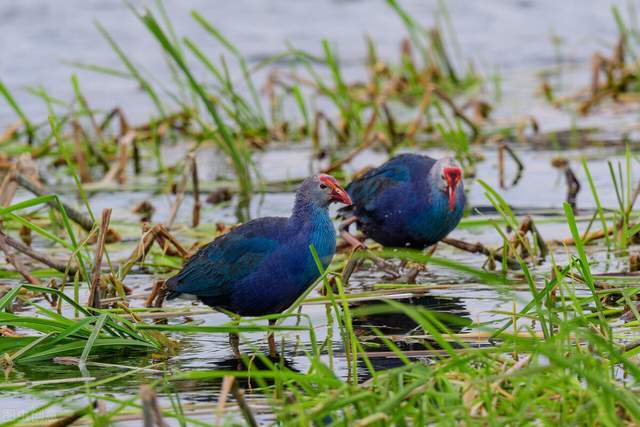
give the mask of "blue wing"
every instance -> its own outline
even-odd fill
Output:
[[[425,171],[425,161],[429,166],[436,161],[428,157],[412,154],[403,154],[395,157],[379,167],[368,172],[348,185],[346,189],[353,201],[354,206],[356,210],[373,210],[375,207],[379,198],[386,190],[394,187],[403,185],[410,182],[412,170]]]
[[[262,218],[247,223],[220,237],[202,248],[188,260],[180,273],[166,281],[166,287],[169,292],[168,298],[175,297],[181,294],[188,294],[200,297],[224,297],[230,294],[234,283],[242,279],[253,272],[281,243],[281,237],[286,226],[286,218]]]

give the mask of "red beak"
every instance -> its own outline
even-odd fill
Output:
[[[331,188],[331,201],[342,203],[346,205],[351,205],[352,201],[350,197],[346,191],[338,184],[334,177],[326,174],[322,174],[318,177],[323,183]]]
[[[333,190],[331,194],[331,200],[334,201],[342,203],[346,205],[351,205],[352,201],[350,197],[346,191],[337,185]]]
[[[456,197],[457,187],[460,181],[462,176],[462,172],[461,168],[457,167],[445,167],[443,170],[444,175],[447,182],[447,193],[449,201],[449,207],[450,211],[454,210],[456,206]]]

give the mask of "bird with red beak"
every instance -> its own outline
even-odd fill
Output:
[[[452,159],[447,159],[453,164],[451,165],[443,166],[442,168],[444,179],[446,182],[446,192],[448,196],[449,206],[449,211],[454,211],[456,206],[456,195],[458,186],[462,178],[462,169],[458,163]]]
[[[287,217],[265,217],[252,220],[217,238],[203,247],[187,261],[180,272],[166,280],[163,292],[169,300],[176,298],[196,298],[205,304],[241,316],[261,316],[282,312],[295,302],[320,275],[320,271],[328,267],[336,251],[336,233],[328,211],[329,205],[335,202],[347,205],[351,205],[351,198],[331,175],[321,174],[309,177],[303,181],[297,191],[291,215]],[[239,358],[239,337],[231,333],[230,340],[234,354]],[[274,336],[269,334],[269,354],[275,357],[276,349]],[[316,262],[316,255],[322,265],[320,269]],[[313,246],[315,254],[310,250]]]
[[[353,202],[352,205],[339,209],[339,213],[345,220],[341,227],[341,234],[351,245],[363,244],[348,232],[348,228],[353,222],[364,235],[385,246],[423,248],[437,243],[454,229],[462,218],[465,205],[465,198],[462,179],[464,174],[461,166],[454,158],[444,158],[437,160],[427,156],[415,154],[401,154],[351,182],[346,188]]]
[[[336,202],[344,204],[348,206],[352,204],[351,198],[346,191],[342,189],[334,177],[330,175],[325,174],[321,174],[317,177],[320,182],[319,188],[324,189],[329,189],[329,202]]]

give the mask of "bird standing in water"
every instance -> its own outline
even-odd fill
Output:
[[[427,156],[414,154],[403,154],[395,157],[351,182],[346,188],[353,202],[352,205],[339,209],[339,214],[344,220],[340,228],[342,237],[354,246],[362,243],[347,231],[354,222],[365,236],[385,246],[394,247],[406,247],[422,249],[436,243],[452,231],[462,218],[465,204],[465,198],[462,180],[462,169],[459,163],[450,157],[437,160]]]
[[[330,264],[336,250],[336,234],[328,212],[329,205],[334,202],[350,205],[352,200],[331,175],[323,174],[306,178],[297,191],[291,217],[266,217],[253,220],[236,228],[206,245],[190,258],[179,273],[166,281],[165,290],[168,300],[179,297],[196,298],[207,305],[225,310],[240,316],[260,316],[283,312],[321,275],[310,250],[312,244],[324,268]],[[230,334],[230,342],[235,355],[239,357],[239,338],[237,334]],[[276,355],[275,338],[269,333],[269,349],[271,357]],[[270,326],[276,322],[270,319]]]

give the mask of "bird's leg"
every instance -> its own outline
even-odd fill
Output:
[[[429,257],[433,255],[437,249],[438,245],[438,243],[435,243],[427,249],[426,254]]]
[[[230,333],[229,336],[229,342],[231,347],[234,354],[234,356],[239,362],[241,359],[241,355],[239,349],[239,341],[240,341],[238,333]]]
[[[269,331],[268,335],[269,353],[269,357],[274,360],[277,356],[277,351],[274,331]],[[275,326],[276,320],[274,319],[270,319],[269,322],[269,326],[271,327]]]
[[[366,246],[361,241],[351,234],[348,230],[349,226],[354,223],[357,222],[358,218],[354,216],[344,221],[339,225],[339,229],[341,237],[355,249],[366,249]]]
[[[431,257],[436,251],[438,247],[438,242],[436,242],[436,243],[426,248],[425,253],[425,254],[427,257]],[[422,265],[421,264],[421,269],[425,271],[428,267],[428,262]]]
[[[366,257],[370,259],[377,267],[393,277],[396,278],[400,277],[399,269],[397,268],[391,263],[377,256],[370,252],[365,244],[349,232],[348,229],[350,225],[358,221],[358,217],[354,216],[342,222],[339,226],[340,234],[344,240],[352,246],[355,250],[362,249],[366,250]],[[347,267],[348,274],[346,277],[347,281],[350,276],[354,273],[361,263],[356,260],[353,265],[348,265]],[[346,283],[346,282],[343,277],[343,282]]]

